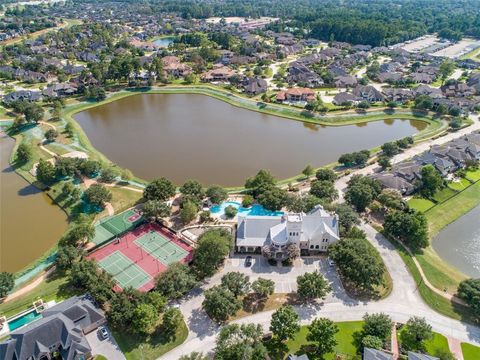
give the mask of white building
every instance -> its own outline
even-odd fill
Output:
[[[339,240],[339,229],[338,216],[329,214],[319,205],[308,213],[287,213],[282,216],[238,216],[236,243],[236,249],[240,252],[254,252],[259,253],[267,248],[274,258],[281,259],[286,257],[286,251],[289,245],[295,244],[302,254],[306,254],[326,252],[331,244]]]

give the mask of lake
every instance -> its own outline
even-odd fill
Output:
[[[308,164],[318,167],[336,161],[342,153],[371,148],[392,140],[415,134],[426,127],[426,123],[420,121],[398,120],[387,120],[340,127],[326,127],[282,118],[236,107],[208,96],[191,94],[137,94],[77,113],[75,117],[95,147],[120,166],[131,170],[136,176],[148,180],[162,176],[167,177],[179,185],[188,179],[196,179],[206,185],[215,183],[226,186],[243,185],[246,178],[253,175],[260,169],[268,169],[279,179],[295,176]]]
[[[436,252],[446,261],[457,268],[464,273],[475,278],[480,278],[480,205],[444,228],[432,241],[432,245]]]
[[[14,272],[19,271],[35,261],[53,247],[67,228],[67,216],[58,206],[54,205],[52,201],[48,196],[19,176],[9,164],[10,155],[14,145],[14,140],[0,132],[0,162],[1,166],[0,181],[0,271]]]

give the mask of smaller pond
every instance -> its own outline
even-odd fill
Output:
[[[153,42],[154,45],[164,48],[168,47],[170,44],[174,42],[174,37],[163,37],[165,38],[160,38],[154,41]]]
[[[284,213],[280,211],[270,211],[266,209],[261,205],[255,204],[248,208],[242,207],[239,202],[231,201],[227,201],[219,205],[211,206],[210,211],[213,216],[217,216],[222,217],[225,213],[225,208],[229,206],[233,206],[238,210],[237,215],[244,216],[250,215],[251,216],[282,216]]]
[[[480,276],[480,206],[478,206],[443,229],[433,240],[432,245],[435,250],[443,259],[457,268],[464,273],[472,277],[479,278]]]

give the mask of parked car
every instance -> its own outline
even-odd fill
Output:
[[[100,327],[99,328],[99,332],[102,339],[104,339],[104,340],[109,338],[109,335],[107,330],[106,327],[102,326]]]
[[[252,264],[252,258],[251,256],[247,256],[245,259],[245,267],[250,267]]]
[[[328,262],[328,263],[330,267],[334,267],[335,266],[335,262],[331,259],[329,257]]]

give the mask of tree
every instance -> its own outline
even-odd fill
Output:
[[[188,355],[183,355],[178,359],[181,360],[211,360],[211,358],[209,356],[205,355],[202,354],[204,353],[194,352],[193,352]]]
[[[211,186],[207,189],[206,194],[210,201],[214,204],[220,204],[225,201],[228,197],[228,193],[223,187],[216,185],[212,185],[214,186]]]
[[[253,281],[251,287],[253,291],[258,299],[264,299],[273,294],[275,289],[275,285],[274,281],[267,279],[261,278],[256,279],[258,280]]]
[[[469,305],[480,319],[480,279],[475,279],[471,278],[463,281],[459,284],[458,289],[458,296],[465,301]]]
[[[171,207],[166,203],[161,201],[155,200],[149,200],[144,203],[142,210],[143,214],[145,218],[150,220],[155,221],[159,218],[165,218],[170,216],[171,212]]]
[[[439,74],[441,77],[443,81],[448,78],[448,77],[455,69],[455,63],[451,61],[453,60],[447,59],[440,64],[439,69]]]
[[[195,219],[198,212],[198,208],[196,204],[190,200],[186,200],[188,201],[184,202],[182,207],[180,211],[180,217],[183,223],[184,224],[188,224]]]
[[[156,287],[155,288],[159,293],[169,299],[178,299],[187,293],[195,287],[197,283],[194,275],[186,264],[178,263],[172,263],[167,269],[167,270],[157,276],[155,280]]]
[[[318,180],[312,183],[310,190],[310,194],[316,197],[321,199],[325,199],[326,201],[330,202],[338,198],[338,192],[335,187],[333,182],[326,180]]]
[[[235,315],[237,311],[241,309],[241,303],[230,290],[222,286],[215,286],[205,291],[205,298],[202,304],[202,307],[209,316],[209,317],[218,322],[222,322],[226,321],[229,317]]]
[[[287,199],[287,192],[284,190],[274,186],[266,190],[262,193],[258,195],[257,199],[259,203],[266,209],[272,211],[278,211],[282,209],[286,205]]]
[[[433,165],[427,165],[421,168],[421,181],[420,190],[421,194],[425,197],[432,197],[443,185],[443,180],[440,174]]]
[[[66,157],[59,157],[55,163],[55,173],[57,178],[61,178],[72,177],[78,173],[78,170],[83,159]]]
[[[221,278],[221,285],[230,290],[236,297],[244,295],[248,292],[250,287],[249,276],[238,272],[230,272],[226,274]]]
[[[433,102],[431,97],[427,95],[421,95],[416,97],[414,106],[416,109],[425,110],[430,110],[433,106]]]
[[[180,310],[174,307],[172,307],[167,309],[163,315],[162,327],[165,334],[169,339],[175,338],[176,332],[183,320],[183,316]]]
[[[364,211],[369,204],[380,194],[381,190],[381,185],[378,180],[364,176],[360,175],[354,175],[348,182],[347,190],[345,196],[346,201],[355,207],[357,211]]]
[[[232,238],[229,232],[223,229],[212,229],[205,232],[200,236],[197,242],[197,246],[194,250],[193,263],[193,268],[199,279],[212,275],[217,268],[223,261],[228,254],[232,243]]]
[[[14,278],[13,274],[6,272],[0,272],[0,298],[4,297],[13,289],[14,285]]]
[[[407,322],[404,328],[401,332],[400,339],[401,339],[402,347],[409,351],[415,351],[424,350],[425,346],[424,341],[429,340],[433,337],[432,327],[426,322],[425,318],[415,317],[411,317]]]
[[[132,329],[135,333],[144,335],[148,335],[154,332],[159,319],[159,314],[153,305],[145,303],[140,303],[135,309],[133,313],[132,322]]]
[[[272,316],[269,329],[278,340],[283,342],[293,337],[300,329],[300,321],[299,316],[292,306],[287,304],[284,304],[272,314]]]
[[[360,221],[357,213],[348,204],[342,203],[335,206],[335,211],[339,218],[340,232],[342,236],[351,229],[354,225],[358,225]]]
[[[90,223],[75,223],[60,240],[60,244],[68,244],[73,246],[77,246],[80,241],[90,240],[94,238],[95,230],[94,226]]]
[[[105,207],[105,203],[110,201],[112,198],[112,194],[107,188],[102,185],[98,184],[92,184],[84,193],[84,200],[92,206],[97,207],[102,209]]]
[[[54,129],[50,129],[45,132],[45,139],[49,142],[53,142],[58,136],[58,132]]]
[[[246,180],[245,187],[254,198],[256,198],[267,190],[271,189],[275,184],[275,180],[272,174],[268,171],[263,169],[258,172],[256,176],[252,178],[249,178]]]
[[[373,291],[374,287],[383,284],[383,279],[385,271],[385,266],[377,250],[365,239],[344,239],[333,244],[329,247],[329,255],[336,263],[343,277],[350,282],[356,287],[369,291]]]
[[[38,164],[36,168],[36,176],[37,180],[47,185],[50,184],[55,181],[55,167],[48,161],[46,161],[42,159],[40,159]]]
[[[44,116],[44,112],[43,108],[39,105],[35,103],[30,103],[32,104],[28,104],[24,111],[25,119],[28,122],[33,122],[37,123],[41,120],[42,120]]]
[[[114,285],[111,275],[101,270],[99,270],[95,262],[90,260],[83,260],[76,262],[72,265],[69,278],[70,285],[85,292],[89,292],[99,304],[103,305],[111,299],[113,295],[112,289]]]
[[[390,339],[393,325],[391,318],[387,315],[383,313],[378,313],[370,314],[366,313],[363,318],[364,322],[362,332],[362,337],[371,336],[380,339],[384,343]]]
[[[309,164],[302,170],[302,173],[305,177],[309,178],[308,177],[312,176],[314,172],[314,168]]]
[[[205,193],[202,186],[198,181],[194,180],[188,180],[180,187],[180,191],[181,193],[183,198],[187,199],[196,203],[197,204],[199,204],[204,197]]]
[[[105,168],[101,171],[100,178],[101,181],[107,183],[112,183],[119,175],[119,173],[115,168],[111,167],[107,167],[109,168]]]
[[[76,260],[78,260],[83,253],[83,250],[77,248],[77,247],[68,244],[64,246],[59,246],[56,256],[55,261],[57,268],[64,271],[69,269]]]
[[[30,145],[22,142],[18,147],[17,150],[16,155],[16,159],[18,162],[22,164],[26,163],[32,159],[33,153],[32,149]]]
[[[384,155],[388,157],[391,157],[399,153],[400,151],[399,147],[396,142],[386,142],[388,143],[384,143],[381,147],[381,149]]]
[[[265,359],[267,356],[267,351],[262,342],[263,331],[261,325],[251,324],[230,324],[222,327],[216,341],[215,355],[215,359],[222,360],[256,360]]]
[[[315,345],[315,351],[318,356],[322,359],[325,354],[333,352],[334,349],[337,344],[337,340],[335,339],[335,335],[339,330],[337,326],[334,322],[329,319],[325,318],[316,318],[308,327],[308,333],[306,339],[314,343]]]
[[[440,360],[456,360],[456,358],[454,354],[448,350],[447,349],[443,349],[437,348],[434,353],[435,358],[436,357]]]
[[[319,180],[334,182],[336,180],[337,176],[335,172],[335,171],[332,170],[327,168],[320,168],[316,173],[316,178]]]
[[[397,238],[404,242],[408,246],[415,250],[426,247],[429,243],[428,238],[428,223],[424,214],[413,210],[403,211],[395,210],[397,211],[390,212],[385,216],[384,225],[384,230],[386,234]]]
[[[224,210],[225,217],[228,219],[232,219],[236,216],[238,211],[236,207],[232,205],[228,205]]]
[[[254,201],[253,197],[250,195],[245,195],[243,198],[242,203],[242,207],[247,208],[251,207],[253,205]]]
[[[297,293],[300,298],[305,301],[316,299],[324,299],[327,294],[332,290],[330,286],[322,275],[317,271],[309,273],[306,273],[303,275],[297,277]]]
[[[87,160],[81,162],[79,167],[81,172],[85,175],[91,178],[95,177],[101,170],[102,168],[100,162],[92,160]]]
[[[375,336],[369,335],[367,335],[363,337],[361,341],[362,348],[370,348],[379,350],[383,348],[383,341],[379,338]]]
[[[391,163],[389,157],[387,156],[380,156],[378,159],[378,163],[382,168],[384,170],[390,167],[391,167]]]
[[[156,179],[149,183],[146,187],[144,191],[143,196],[146,200],[151,200],[166,201],[170,199],[171,197],[175,195],[175,187],[172,182],[167,179],[162,177],[163,178]]]

